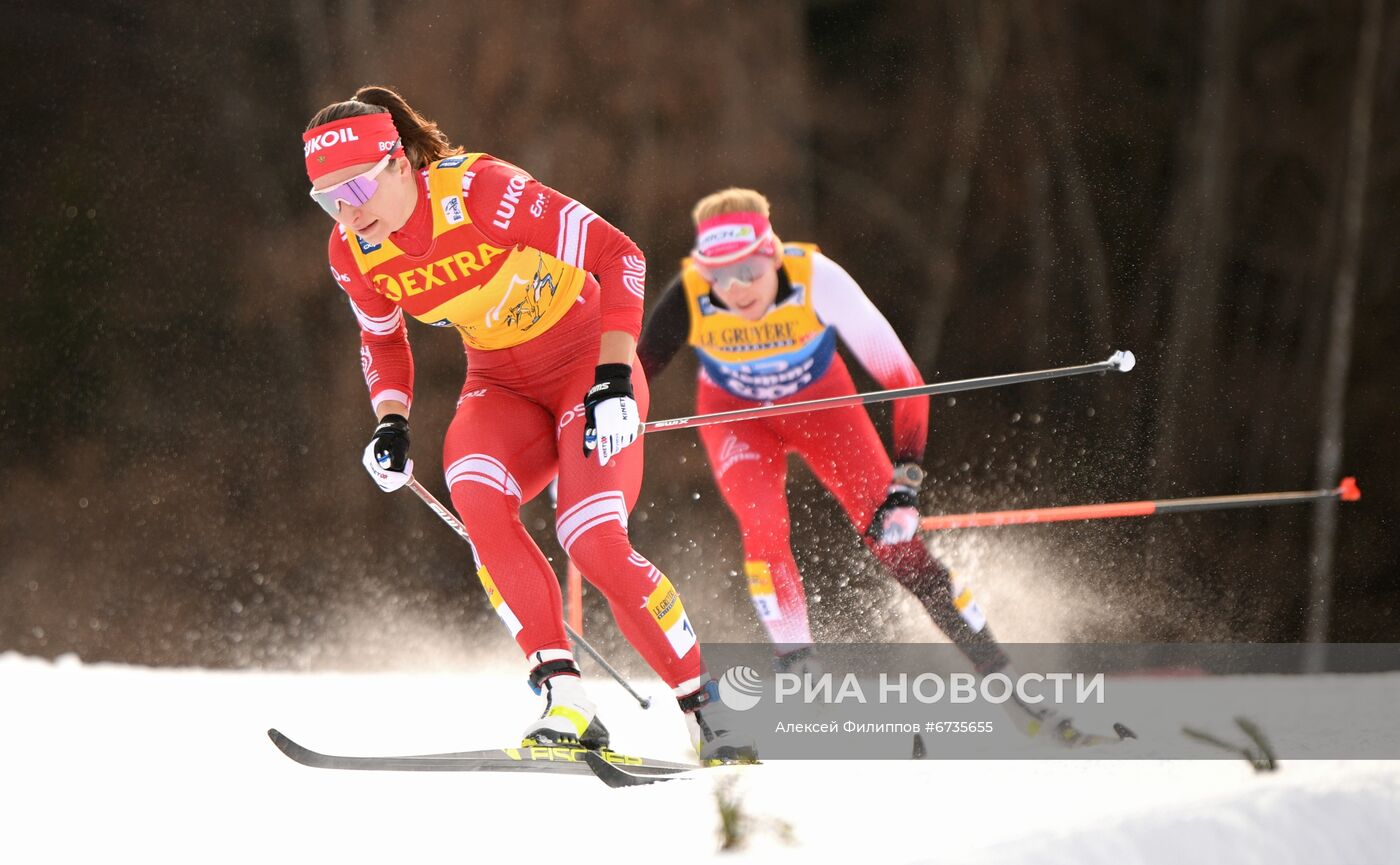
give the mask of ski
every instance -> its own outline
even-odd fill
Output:
[[[626,766],[629,772],[643,779],[652,776],[663,777],[693,770],[696,766],[642,758],[610,751],[595,752],[581,747],[557,746],[536,746],[433,754],[390,756],[352,756],[325,754],[306,748],[275,729],[269,729],[268,734],[273,743],[287,756],[297,763],[314,768],[379,771],[500,772],[534,772],[582,775],[598,775],[589,762],[590,755],[604,765]]]
[[[1254,747],[1232,743],[1205,731],[1187,726],[1182,727],[1183,734],[1200,742],[1243,757],[1258,772],[1266,772],[1275,771],[1278,767],[1277,758],[1271,746],[1257,725],[1242,717],[1235,717],[1235,723],[1249,738]]]
[[[697,766],[687,767],[687,772],[656,773],[644,774],[638,771],[640,767],[606,759],[602,754],[595,752],[584,753],[584,758],[590,768],[597,777],[613,789],[640,786],[689,777],[688,772],[713,767]],[[717,762],[714,767],[744,765],[760,765],[759,761],[751,760]]]
[[[616,789],[628,787],[643,786],[680,777],[682,773],[655,774],[639,774],[632,771],[633,767],[624,768],[616,762],[609,761],[602,753],[587,751],[582,755],[589,770],[609,787]]]

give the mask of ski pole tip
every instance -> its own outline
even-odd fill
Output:
[[[1130,351],[1124,350],[1114,351],[1114,353],[1107,361],[1118,371],[1123,372],[1127,372],[1133,369],[1136,363],[1134,354]]]
[[[1336,491],[1339,497],[1343,501],[1358,501],[1361,497],[1361,492],[1354,476],[1343,477]]]

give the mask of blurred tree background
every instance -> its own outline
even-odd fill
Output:
[[[0,549],[0,650],[146,663],[303,668],[451,667],[514,650],[477,588],[466,547],[408,494],[380,495],[358,464],[372,422],[359,367],[356,325],[325,267],[326,216],[307,199],[298,138],[310,114],[367,82],[394,85],[461,144],[514,161],[626,230],[650,257],[652,300],[691,244],[690,205],[727,184],[765,190],[784,239],[815,241],[857,278],[888,316],[930,381],[1087,362],[1129,347],[1141,361],[1133,373],[936,399],[924,497],[928,513],[1332,486],[1317,474],[1329,352],[1345,348],[1342,462],[1367,495],[1339,512],[1331,634],[1335,640],[1399,640],[1394,425],[1400,378],[1390,354],[1400,334],[1396,241],[1400,228],[1400,51],[1400,12],[1382,0],[1164,3],[902,2],[391,2],[356,0],[182,4],[18,0],[7,19],[2,60],[8,92],[0,230],[11,261],[0,328]],[[944,533],[931,542],[976,588],[1003,640],[1302,640],[1309,598],[1311,507]],[[648,440],[648,477],[633,522],[634,543],[677,581],[703,639],[762,639],[741,578],[739,539],[692,432]],[[792,477],[795,535],[819,638],[940,640],[919,609],[874,571],[831,499],[800,469]],[[456,338],[411,326],[419,369],[414,431],[419,466],[432,467],[464,370]],[[693,360],[681,360],[655,386],[654,418],[692,413]],[[547,501],[527,506],[525,521],[563,572]],[[599,597],[590,596],[586,631],[608,650],[621,647]],[[1332,341],[1334,304],[1354,312],[1350,346]],[[437,471],[423,479],[445,498]]]

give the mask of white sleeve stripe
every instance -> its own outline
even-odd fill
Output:
[[[373,397],[372,401],[372,405],[376,412],[381,404],[390,400],[399,402],[411,408],[412,400],[410,395],[402,391],[390,389],[382,391]]]
[[[370,316],[352,302],[351,307],[362,330],[375,335],[386,335],[391,334],[398,330],[403,321],[402,310],[397,308],[387,316],[381,317]]]
[[[368,313],[357,305],[352,304],[356,311],[357,316],[362,320],[366,320],[378,323],[384,323],[395,319],[401,317],[402,310],[398,308],[391,310],[388,314],[381,316],[375,316]]]
[[[565,261],[565,253],[566,237],[568,232],[570,213],[578,206],[576,202],[570,202],[561,211],[559,217],[560,228],[555,253],[556,257]]]
[[[597,217],[593,212],[583,205],[575,201],[569,203],[560,213],[560,229],[556,257],[566,264],[576,267],[582,268],[587,241],[587,224]]]
[[[646,269],[645,260],[638,256],[627,255],[623,259],[624,270],[622,280],[624,287],[631,293],[640,298],[644,298]]]

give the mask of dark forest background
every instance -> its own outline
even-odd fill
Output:
[[[691,243],[690,205],[725,185],[753,185],[769,194],[783,238],[819,242],[880,304],[930,381],[1096,361],[1123,347],[1137,352],[1137,371],[935,400],[924,503],[928,513],[1334,486],[1326,420],[1340,421],[1340,472],[1358,475],[1365,497],[1336,511],[1332,640],[1400,641],[1395,451],[1400,214],[1400,9],[1382,0],[1347,2],[784,2],[392,3],[369,0],[215,3],[20,2],[9,5],[0,54],[6,91],[0,234],[7,260],[0,338],[0,650],[146,663],[314,668],[449,667],[513,649],[473,579],[466,547],[407,493],[381,495],[358,464],[372,421],[359,368],[356,324],[324,266],[326,216],[307,199],[298,137],[310,114],[367,82],[394,85],[466,147],[508,158],[622,226],[650,257],[652,300]],[[1317,513],[1296,507],[948,533],[930,541],[976,589],[1001,637],[1012,640],[1304,640]],[[739,540],[691,431],[653,436],[633,541],[677,582],[703,639],[761,639],[741,578]],[[940,640],[916,606],[876,574],[831,499],[800,469],[793,474],[794,535],[820,638]],[[419,367],[414,438],[423,480],[445,498],[435,458],[464,370],[456,338],[411,326]],[[689,358],[654,385],[654,418],[692,413]],[[586,633],[613,652],[621,644],[597,595],[590,595]],[[547,501],[526,507],[526,521],[562,570]]]

